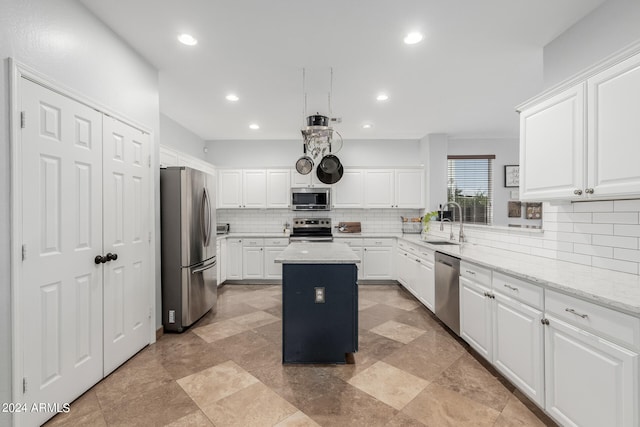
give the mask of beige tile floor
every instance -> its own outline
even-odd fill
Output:
[[[166,334],[138,354],[74,402],[69,413],[56,416],[46,425],[99,426],[451,426],[533,426],[556,425],[519,392],[469,349],[465,343],[447,331],[434,316],[398,285],[364,285],[359,287],[359,352],[355,354],[355,365],[282,365],[281,360],[281,286],[265,285],[226,285],[219,289],[217,313],[209,313],[184,334]]]

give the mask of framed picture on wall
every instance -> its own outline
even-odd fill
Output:
[[[542,203],[527,203],[526,206],[526,219],[531,219],[538,220],[542,219]]]
[[[504,187],[519,187],[519,165],[504,165],[505,175],[505,180]]]
[[[522,206],[521,202],[517,201],[509,201],[508,204],[508,217],[511,218],[520,218],[522,214]]]

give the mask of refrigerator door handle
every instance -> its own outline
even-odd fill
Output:
[[[210,242],[211,230],[211,205],[209,196],[206,186],[203,189],[202,214],[201,212],[201,226],[204,238],[204,247],[209,246]]]
[[[203,266],[192,270],[191,273],[192,274],[196,274],[207,270],[216,266],[217,262],[217,261],[215,258],[212,263]]]

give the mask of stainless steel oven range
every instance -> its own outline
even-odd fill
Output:
[[[333,240],[331,221],[331,218],[294,218],[293,221],[292,232],[290,236],[290,242],[300,241],[313,242],[324,242]]]

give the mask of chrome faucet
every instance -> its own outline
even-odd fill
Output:
[[[463,230],[463,218],[461,206],[457,203],[452,201],[448,202],[443,206],[453,205],[457,207],[459,212],[460,223],[459,238],[459,242],[462,243],[465,241],[465,238]]]
[[[441,221],[441,229],[443,232],[443,228],[444,228],[442,223],[445,221],[451,222],[450,223],[451,226],[450,231],[450,237],[449,235],[450,240],[454,240],[453,227],[453,222],[448,218],[442,218]]]

